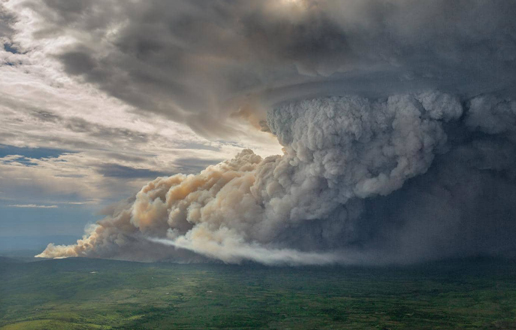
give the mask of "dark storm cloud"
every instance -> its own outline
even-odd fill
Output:
[[[189,125],[198,132],[207,135],[226,136],[236,133],[224,120],[233,112],[257,123],[264,120],[264,108],[272,103],[308,95],[347,94],[362,83],[361,91],[371,93],[371,85],[380,93],[397,85],[404,89],[438,87],[445,90],[476,94],[494,89],[514,90],[515,72],[513,62],[516,55],[516,24],[513,18],[516,7],[515,2],[500,0],[451,1],[439,0],[430,2],[418,0],[390,1],[386,0],[346,1],[162,1],[48,1],[44,5],[32,3],[32,7],[44,17],[45,23],[35,35],[41,38],[51,38],[70,33],[81,33],[75,44],[59,50],[58,57],[69,74],[79,76],[115,96],[144,110],[159,113]]]

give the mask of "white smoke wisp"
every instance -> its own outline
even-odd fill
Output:
[[[157,243],[198,252],[203,254],[211,258],[218,259],[226,263],[238,263],[245,259],[267,265],[285,264],[290,265],[318,265],[335,264],[341,262],[356,263],[358,259],[344,258],[344,256],[337,253],[327,253],[303,252],[291,249],[269,249],[257,244],[247,244],[238,239],[231,239],[231,237],[226,237],[222,244],[215,241],[204,241],[200,239],[181,238],[176,240],[160,239],[152,239],[150,240]]]
[[[417,179],[446,174],[448,158],[460,167],[462,158],[470,171],[489,170],[507,170],[513,163],[514,147],[499,148],[484,138],[483,148],[472,149],[472,135],[507,133],[508,128],[493,129],[493,125],[508,125],[501,119],[483,122],[479,104],[491,103],[487,110],[491,117],[514,115],[514,103],[506,102],[504,106],[481,97],[468,101],[467,114],[459,97],[437,92],[426,92],[412,95],[397,95],[382,99],[371,99],[355,96],[331,97],[293,102],[278,107],[268,113],[268,126],[284,146],[284,155],[263,158],[246,149],[233,159],[208,168],[197,175],[178,175],[154,180],[141,189],[135,200],[98,223],[82,240],[71,246],[55,246],[51,244],[37,257],[101,257],[140,260],[153,260],[198,255],[228,263],[238,263],[247,260],[268,264],[309,264],[410,262],[424,258],[442,257],[434,244],[446,245],[443,254],[464,253],[464,244],[444,243],[447,239],[442,231],[458,223],[464,202],[442,201],[444,207],[449,204],[452,210],[422,225],[420,219],[430,212],[445,212],[423,206],[402,204],[395,209],[383,206],[384,200],[390,198],[397,204],[397,194],[426,195],[410,194],[413,189],[420,189]],[[448,193],[434,198],[452,198],[457,186],[447,178]],[[462,132],[451,141],[446,131],[448,126],[456,127],[451,132]],[[440,159],[435,171],[429,171],[436,157]],[[477,158],[478,168],[471,169],[475,166],[467,157]],[[382,208],[387,210],[379,216],[370,213]],[[443,183],[436,179],[434,186]]]

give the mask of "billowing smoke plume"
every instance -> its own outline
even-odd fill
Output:
[[[178,0],[11,0],[4,2],[6,13],[20,19],[6,35],[19,52],[34,52],[59,64],[62,72],[127,103],[143,114],[152,113],[185,124],[203,136],[229,139],[242,133],[242,119],[263,131],[274,134],[284,147],[284,154],[263,159],[247,149],[233,159],[208,168],[197,175],[158,178],[141,189],[134,199],[114,207],[112,213],[93,228],[74,246],[48,246],[41,257],[83,256],[141,260],[180,260],[217,259],[226,262],[255,261],[268,264],[379,263],[406,262],[456,256],[512,254],[516,249],[516,100],[516,2],[511,0]],[[15,34],[20,24],[31,26],[30,33]]]
[[[208,168],[197,175],[179,175],[157,179],[142,188],[133,201],[113,211],[112,215],[101,221],[74,246],[48,246],[40,257],[86,256],[144,260],[194,258],[198,255],[228,262],[255,261],[267,264],[377,263],[407,262],[452,256],[493,255],[512,253],[516,248],[516,166],[516,102],[492,95],[480,96],[469,99],[434,91],[379,98],[356,96],[325,97],[285,103],[268,111],[267,125],[284,147],[284,155],[262,159],[250,150],[243,151],[233,159]]]

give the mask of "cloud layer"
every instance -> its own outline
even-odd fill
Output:
[[[516,7],[513,2],[501,0],[447,1],[399,0],[354,0],[338,1],[326,0],[206,1],[162,0],[140,1],[110,0],[100,2],[89,0],[9,0],[6,5],[11,11],[23,12],[19,24],[25,24],[25,33],[13,37],[14,45],[22,51],[38,48],[61,63],[66,73],[134,106],[141,111],[156,113],[188,125],[203,136],[226,137],[243,133],[228,118],[243,117],[258,127],[263,126],[267,109],[278,102],[293,99],[355,92],[359,93],[393,95],[405,90],[438,88],[446,92],[474,94],[496,90],[500,92],[514,92],[515,81],[516,27],[513,17]]]

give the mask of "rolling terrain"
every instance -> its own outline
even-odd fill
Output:
[[[516,262],[491,259],[450,261],[423,265],[385,268],[335,267],[312,268],[308,267],[267,267],[255,265],[232,266],[219,264],[177,264],[157,263],[151,264],[93,259],[71,259],[30,262],[16,262],[12,259],[0,258],[0,330],[25,329],[325,329],[516,329]]]

